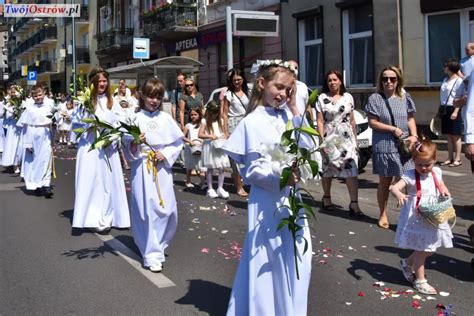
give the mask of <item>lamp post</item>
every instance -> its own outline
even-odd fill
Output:
[[[73,74],[73,91],[75,97],[77,95],[76,86],[76,43],[75,24],[75,18],[76,17],[72,16],[72,52],[73,62],[72,66]],[[73,4],[73,0],[71,0],[71,4]]]

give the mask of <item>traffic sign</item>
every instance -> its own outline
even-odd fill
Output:
[[[134,38],[133,41],[133,58],[136,59],[149,59],[150,47],[150,40],[147,38]]]
[[[28,81],[36,81],[37,79],[37,72],[35,71],[28,71],[27,78]]]

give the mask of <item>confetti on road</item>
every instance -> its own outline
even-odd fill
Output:
[[[361,292],[358,293],[358,296],[361,297],[365,297],[365,293],[361,291]]]
[[[440,293],[439,291],[439,295],[445,297],[449,296],[450,294],[451,293],[441,291]]]
[[[198,218],[194,218],[191,222],[195,224],[200,224],[200,220]]]
[[[373,286],[377,287],[381,287],[385,286],[385,283],[381,281],[376,281],[378,282],[374,282]]]
[[[352,305],[352,302],[345,302],[345,304],[349,306]]]
[[[355,232],[349,231],[349,235],[355,235]]]
[[[201,251],[203,253],[209,253],[209,248],[202,248]]]
[[[228,230],[223,230],[222,229],[221,234],[227,234],[228,232]]]
[[[412,303],[412,307],[416,309],[421,309],[421,306],[419,301],[418,300],[414,300]]]

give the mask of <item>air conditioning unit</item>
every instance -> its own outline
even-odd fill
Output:
[[[279,15],[255,14],[245,14],[237,13],[233,15],[233,36],[245,36],[268,37],[279,37]]]

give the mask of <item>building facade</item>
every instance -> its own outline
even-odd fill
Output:
[[[88,21],[96,18],[94,1],[89,6],[89,1],[75,1],[81,4],[81,16],[77,18],[35,18],[31,17],[9,18],[10,32],[7,45],[8,55],[9,82],[27,86],[27,71],[37,71],[37,81],[43,81],[48,83],[54,93],[63,92],[69,92],[69,85],[72,81],[73,68],[73,53],[75,49],[76,73],[88,73],[92,67],[98,64],[95,54],[97,44],[93,36],[95,26]],[[39,1],[43,3],[65,3],[62,1]],[[75,28],[74,46],[73,44],[73,20]],[[24,3],[33,3],[25,0]]]
[[[342,1],[320,0],[289,0],[282,4],[282,20],[286,22],[281,34],[284,40],[283,55],[285,59],[296,59],[300,61],[301,80],[307,82],[310,87],[321,87],[324,73],[332,69],[343,70],[346,85],[355,97],[357,107],[364,107],[367,96],[375,90],[377,76],[381,69],[387,65],[399,65],[403,70],[407,89],[413,96],[418,109],[417,124],[427,125],[439,105],[439,88],[444,76],[442,66],[447,57],[459,59],[464,56],[464,47],[467,42],[474,42],[474,2],[467,0],[350,0]]]

